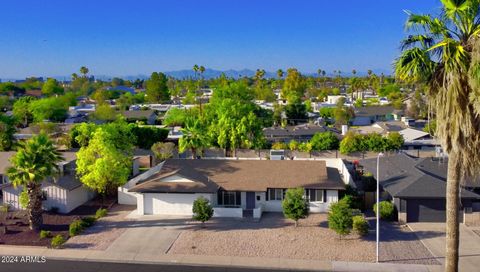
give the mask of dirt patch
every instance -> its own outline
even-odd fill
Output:
[[[98,208],[102,207],[102,201],[98,200],[93,200],[79,207],[67,214],[57,214],[49,212],[44,212],[43,217],[43,223],[42,230],[46,230],[51,232],[53,236],[60,234],[67,238],[68,238],[68,232],[70,223],[75,220],[87,216],[94,215]],[[7,234],[0,234],[0,244],[15,245],[38,246],[50,246],[50,239],[40,239],[39,232],[35,231],[29,229],[28,219],[25,215],[19,218],[11,219],[7,220]],[[103,203],[107,206],[111,201]]]

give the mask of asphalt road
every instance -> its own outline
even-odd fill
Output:
[[[155,271],[166,272],[174,271],[189,272],[202,272],[206,271],[217,272],[255,272],[278,271],[286,272],[287,270],[258,269],[222,266],[211,267],[205,266],[194,266],[170,264],[140,264],[128,263],[98,262],[77,261],[63,260],[55,260],[47,259],[46,263],[0,263],[0,271],[17,272],[64,272],[128,272],[132,271],[139,272],[151,272]]]

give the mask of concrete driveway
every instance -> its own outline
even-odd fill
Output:
[[[183,230],[185,228],[189,227],[187,218],[169,217],[143,217],[131,222],[128,226],[124,226],[127,230],[111,244],[106,250],[108,253],[117,254],[125,254],[158,255],[165,254],[178,237]]]
[[[440,262],[444,265],[445,257],[445,249],[446,245],[445,232],[445,223],[409,223],[408,225],[425,245]],[[475,233],[470,229],[462,224],[460,226],[460,256],[459,271],[479,271],[480,263],[480,236]]]

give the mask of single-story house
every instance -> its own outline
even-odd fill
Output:
[[[61,152],[64,157],[64,161],[59,164],[60,172],[57,176],[47,178],[42,184],[42,188],[44,200],[42,202],[44,209],[48,210],[55,208],[61,213],[68,213],[77,207],[85,203],[94,197],[95,193],[82,185],[75,175],[75,164],[76,156],[75,152]],[[1,191],[2,189],[2,200],[3,204],[7,204],[14,209],[21,209],[19,201],[19,196],[23,189],[22,186],[15,187],[9,182],[5,174],[7,168],[11,166],[9,159],[15,152],[0,152],[0,156],[2,160],[0,163],[0,171],[4,181],[0,186]]]
[[[287,189],[301,187],[305,189],[311,212],[326,212],[331,203],[338,201],[339,191],[346,189],[338,168],[328,167],[326,161],[314,160],[287,160],[242,160],[208,159],[197,160],[181,159],[169,159],[150,170],[154,171],[144,179],[136,179],[132,184],[127,184],[130,201],[136,197],[137,212],[141,214],[192,215],[192,208],[194,200],[202,196],[209,200],[214,207],[214,216],[221,217],[240,217],[253,213],[253,217],[260,218],[262,212],[278,212],[282,211],[281,203]],[[118,191],[125,191],[121,187]]]
[[[394,115],[395,109],[391,106],[371,106],[365,107],[355,108],[354,112],[355,116],[351,122],[352,126],[367,126],[379,121],[384,121],[395,120]]]
[[[332,131],[332,130],[323,126],[319,125],[306,124],[302,124],[302,125],[282,127],[278,126],[266,128],[263,129],[263,133],[267,141],[272,142],[284,142],[288,143],[289,141],[294,140],[302,142],[310,140],[315,134],[328,131]]]
[[[398,220],[403,223],[412,222],[446,222],[446,175],[447,163],[445,159],[433,158],[426,158],[418,159],[412,158],[403,153],[391,156],[383,157],[380,160],[380,185],[386,193],[384,198],[392,200],[398,212]],[[464,186],[461,191],[461,222],[468,222],[473,218],[475,218],[474,213],[479,212],[474,209],[480,201],[480,195],[468,190]],[[361,160],[360,163],[364,170],[373,173],[376,179],[376,158]]]
[[[152,110],[132,110],[128,111],[124,111],[120,113],[125,117],[128,122],[131,122],[142,121],[149,125],[154,125],[157,118],[157,116],[156,111]]]

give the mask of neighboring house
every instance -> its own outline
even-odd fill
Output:
[[[73,127],[73,124],[69,123],[47,123],[52,125],[51,127],[45,126],[46,132],[44,129],[44,132],[48,134],[48,136],[52,138],[56,138],[64,134],[68,134]],[[15,139],[20,140],[24,140],[29,139],[39,134],[42,130],[42,128],[37,124],[31,124],[31,125],[25,128],[20,128],[14,135]]]
[[[316,133],[325,132],[330,130],[323,126],[308,124],[301,124],[303,125],[292,126],[288,126],[284,128],[280,126],[274,127],[264,128],[263,133],[267,141],[272,142],[285,142],[287,143],[292,140],[303,142],[310,140]]]
[[[126,118],[127,122],[131,122],[142,121],[149,125],[154,125],[157,118],[157,113],[153,110],[132,110],[128,111],[124,111],[120,113]]]
[[[41,90],[39,89],[29,89],[31,90],[26,90],[25,92],[25,96],[28,96],[37,98],[41,98],[42,96],[43,95]]]
[[[44,198],[42,203],[45,210],[49,210],[55,208],[61,213],[68,213],[77,207],[85,203],[94,197],[94,192],[84,187],[75,175],[75,164],[76,156],[75,152],[61,152],[65,160],[59,164],[60,172],[57,176],[47,178],[42,184],[42,189]],[[1,152],[0,157],[2,160],[0,167],[2,167],[2,174],[7,182],[0,187],[2,190],[2,203],[9,204],[12,209],[21,209],[19,202],[19,196],[23,189],[22,185],[15,188],[8,180],[5,175],[6,169],[11,166],[9,159],[15,152]]]
[[[382,194],[384,199],[392,200],[398,212],[398,220],[403,223],[414,222],[446,222],[446,176],[447,162],[437,158],[432,158],[414,159],[402,153],[393,156],[384,157],[380,159],[380,183],[386,194]],[[461,222],[470,222],[476,218],[480,218],[479,211],[472,208],[476,207],[480,201],[480,195],[468,190],[461,188],[461,214],[460,218]],[[371,172],[376,176],[376,158],[361,160],[360,163],[366,171]]]
[[[119,203],[128,204],[136,204],[138,214],[192,215],[193,202],[200,196],[204,197],[210,201],[214,207],[214,216],[221,217],[242,217],[253,212],[253,217],[260,218],[263,211],[272,212],[278,212],[282,211],[281,203],[287,189],[301,187],[306,189],[306,195],[310,204],[310,211],[315,213],[327,211],[330,204],[338,201],[339,193],[351,179],[343,179],[348,171],[341,167],[342,176],[340,170],[334,167],[327,167],[327,162],[318,160],[293,161],[255,160],[204,159],[200,160],[176,159],[170,159],[151,169],[150,173],[128,182],[125,187],[119,187]]]
[[[440,146],[440,142],[436,139],[432,137],[429,133],[421,130],[410,128],[405,129],[398,132],[403,136],[404,140],[404,149],[427,150],[433,150]]]
[[[391,106],[372,106],[368,107],[355,108],[355,116],[351,122],[353,126],[367,126],[379,121],[384,121],[395,120],[394,115],[395,109]]]

